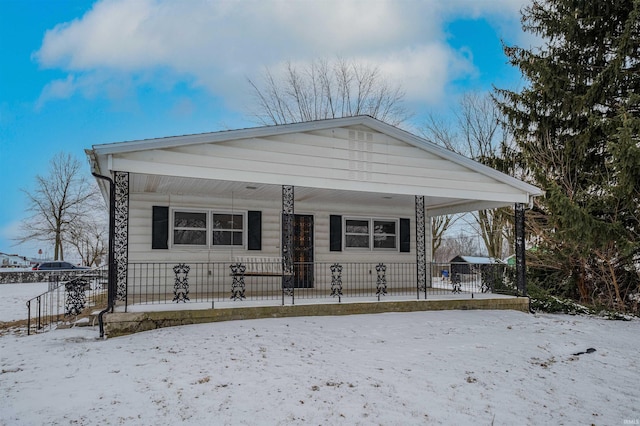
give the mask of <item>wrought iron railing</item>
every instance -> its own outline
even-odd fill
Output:
[[[94,312],[106,306],[107,302],[108,272],[107,267],[100,267],[81,274],[75,272],[71,273],[62,271],[49,274],[49,287],[48,291],[27,301],[27,333],[46,331],[63,321],[68,321]]]
[[[511,295],[517,296],[524,295],[524,289],[517,288],[515,277],[515,266],[510,265],[503,263],[433,263],[432,268],[433,276],[432,281],[432,285],[441,288],[445,288],[450,290],[454,293],[489,293]]]
[[[262,301],[273,304],[294,304],[299,300],[322,299],[338,302],[361,299],[381,301],[397,297],[422,299],[440,295],[470,297],[475,294],[490,293],[520,294],[513,284],[512,268],[503,264],[430,264],[426,286],[418,284],[416,263],[378,262],[368,263],[334,262],[294,263],[293,275],[282,272],[287,270],[278,262],[136,262],[128,264],[127,291],[124,299],[125,309],[130,305],[204,302],[211,303],[213,307],[221,302],[234,302],[239,306],[245,301]]]

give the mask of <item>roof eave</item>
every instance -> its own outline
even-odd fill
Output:
[[[256,138],[314,130],[322,130],[339,126],[348,126],[360,124],[369,124],[373,122],[384,124],[369,116],[354,116],[348,117],[287,124],[266,126],[234,130],[221,131],[190,135],[176,136],[139,140],[93,145],[93,150],[98,155],[116,154],[155,149],[170,148],[180,146],[185,146],[204,143],[212,143],[242,139]]]
[[[365,125],[382,133],[434,154],[513,187],[527,194],[530,205],[533,198],[545,194],[541,189],[484,165],[426,140],[406,131],[366,115],[355,116],[279,125],[266,126],[189,135],[93,145],[94,160],[102,156],[140,151],[151,149],[161,149],[205,143],[214,143],[242,139],[266,137],[270,136],[317,130],[321,130],[343,126]]]

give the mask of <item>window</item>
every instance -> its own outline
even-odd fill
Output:
[[[397,222],[394,220],[373,220],[373,227],[374,231],[373,240],[373,245],[374,249],[395,249],[397,240],[396,236]]]
[[[173,210],[173,245],[178,246],[194,246],[211,247],[240,246],[244,245],[244,227],[245,221],[243,213],[237,214],[209,211],[197,211]]]
[[[243,215],[239,214],[230,214],[212,213],[212,228],[213,232],[212,241],[212,245],[217,246],[226,246],[235,245],[233,246],[243,245]]]
[[[394,219],[347,218],[345,221],[345,248],[350,249],[389,250],[397,250],[397,236],[398,222]]]
[[[173,243],[176,245],[194,245],[205,246],[207,243],[206,239],[207,235],[207,212],[198,212],[176,211],[174,213],[174,220]]]
[[[346,219],[345,224],[345,246],[348,248],[370,248],[370,244],[369,220],[357,219]]]

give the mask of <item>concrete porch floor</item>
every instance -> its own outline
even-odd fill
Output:
[[[350,298],[339,303],[336,298],[304,299],[296,299],[294,304],[278,304],[278,300],[261,300],[197,302],[129,305],[124,313],[124,306],[117,306],[113,313],[104,314],[104,329],[107,337],[114,337],[166,327],[234,320],[307,316],[323,316],[369,314],[389,312],[408,312],[438,310],[516,310],[529,313],[529,298],[492,294],[462,294],[438,295],[428,299],[417,300],[402,296],[385,297],[379,301],[375,298]]]

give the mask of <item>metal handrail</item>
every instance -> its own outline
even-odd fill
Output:
[[[71,317],[77,317],[85,312],[88,307],[93,309],[102,304],[106,290],[108,268],[103,266],[79,273],[75,271],[57,271],[49,275],[49,290],[26,301],[27,311],[27,334],[30,335],[33,330],[32,325],[32,319],[35,320],[35,333],[50,329],[65,319]],[[32,314],[32,308],[34,304],[38,310]]]

